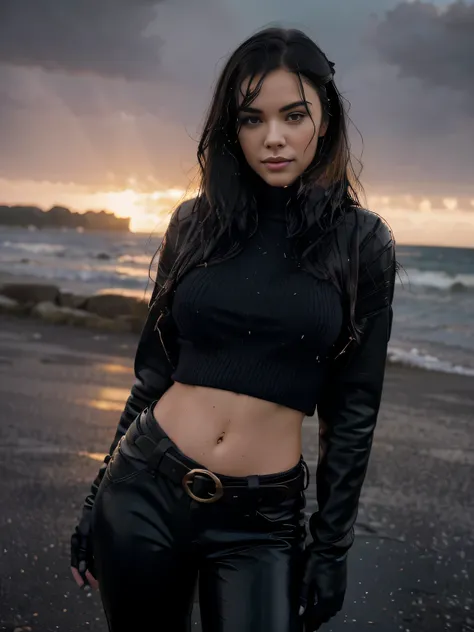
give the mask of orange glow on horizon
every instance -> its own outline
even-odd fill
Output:
[[[124,187],[114,188],[108,186],[98,189],[72,183],[60,183],[45,181],[38,182],[30,180],[20,181],[11,181],[0,178],[0,204],[37,206],[45,210],[55,206],[63,206],[74,212],[99,211],[103,210],[111,212],[119,217],[131,219],[131,232],[152,232],[165,230],[169,222],[170,214],[182,200],[196,195],[194,191],[176,187],[147,190],[140,190],[140,185],[133,179],[128,180]]]
[[[112,212],[118,217],[129,217],[131,221],[130,228],[132,232],[148,232],[156,230],[164,230],[168,225],[170,213],[185,196],[186,192],[182,189],[171,189],[146,193],[136,191],[131,188],[107,192],[98,192],[90,195],[80,203],[80,199],[77,204],[96,210],[103,208]]]
[[[82,185],[44,181],[22,180],[8,180],[0,178],[0,204],[37,206],[46,210],[56,205],[67,207],[72,211],[78,212],[107,210],[121,217],[131,218],[130,228],[132,232],[162,233],[168,225],[171,213],[182,201],[196,195],[196,189],[162,186],[155,181],[151,190],[143,190],[140,183],[133,179],[127,180],[122,187],[114,187],[105,185],[98,190]],[[396,191],[389,194],[381,190],[372,190],[361,203],[387,220],[393,230],[399,244],[434,245],[460,247],[474,247],[474,199],[470,190],[461,192],[459,196],[432,196],[411,194],[406,191]]]

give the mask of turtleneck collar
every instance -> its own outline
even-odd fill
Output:
[[[299,186],[299,179],[286,187],[277,187],[267,184],[263,179],[259,179],[255,185],[254,192],[259,215],[270,218],[285,220],[287,206],[291,199],[296,196]]]
[[[263,179],[258,178],[254,185],[254,193],[256,201],[258,214],[262,218],[270,218],[275,220],[286,221],[287,213],[287,206],[291,199],[296,199],[300,183],[300,178],[298,178],[291,184],[286,187],[277,187],[269,185]],[[318,203],[325,198],[330,192],[319,186],[313,188],[311,195],[311,203]]]

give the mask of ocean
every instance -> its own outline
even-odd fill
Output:
[[[397,280],[394,303],[394,324],[389,349],[389,361],[427,369],[474,376],[474,249],[464,249],[437,247],[399,246],[397,254],[402,267]],[[78,232],[74,230],[34,230],[0,227],[0,272],[36,278],[42,282],[50,282],[78,293],[88,294],[106,290],[144,297],[147,286],[150,259],[161,243],[160,235],[94,232]]]

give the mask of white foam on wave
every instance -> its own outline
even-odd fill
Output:
[[[457,365],[445,360],[441,360],[435,356],[421,353],[416,347],[409,350],[389,346],[388,353],[388,359],[390,363],[403,365],[422,369],[468,376],[474,377],[474,368]]]
[[[456,286],[461,289],[463,287],[467,289],[474,288],[474,274],[459,274],[451,275],[443,271],[422,270],[415,268],[405,268],[404,273],[401,274],[401,280],[397,278],[397,283],[408,288],[410,285],[420,287],[429,287],[441,290],[449,290]]]
[[[146,266],[148,267],[150,263],[151,255],[130,255],[126,254],[128,255],[123,255],[118,258],[119,263],[128,263]]]
[[[2,244],[3,247],[7,247],[18,250],[35,254],[40,254],[55,255],[64,253],[66,249],[64,245],[57,245],[45,243],[28,243],[16,242],[4,241]]]
[[[86,284],[100,285],[104,287],[112,287],[143,288],[148,279],[147,273],[135,270],[98,268],[99,269],[85,268],[52,267],[44,265],[38,265],[36,261],[29,264],[16,264],[2,262],[0,269],[7,272],[25,274],[55,283],[68,282],[80,282]]]

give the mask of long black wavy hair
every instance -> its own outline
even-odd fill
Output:
[[[304,32],[294,29],[268,28],[258,32],[242,43],[229,58],[217,82],[197,150],[200,173],[200,182],[190,218],[185,221],[187,229],[171,272],[160,294],[166,294],[187,271],[198,265],[211,265],[239,253],[243,241],[256,231],[258,220],[255,195],[255,173],[248,164],[238,142],[238,111],[255,100],[268,73],[278,69],[285,69],[295,74],[299,83],[301,98],[305,100],[303,80],[310,82],[320,97],[323,113],[323,123],[328,124],[325,136],[320,139],[313,160],[294,186],[287,209],[287,229],[294,253],[304,268],[318,277],[331,280],[345,297],[350,329],[358,339],[358,328],[354,321],[356,284],[341,279],[327,264],[327,254],[332,245],[331,233],[343,219],[348,205],[360,206],[358,194],[362,187],[352,165],[347,127],[347,117],[342,98],[334,82],[334,65],[317,45]],[[244,81],[248,87],[241,105],[237,100]],[[254,89],[250,92],[250,85],[255,77],[260,77]]]

